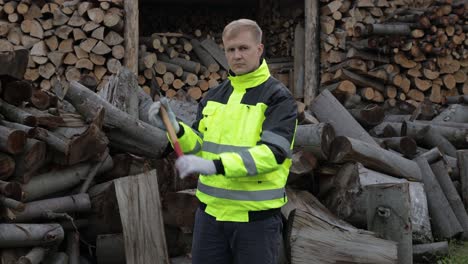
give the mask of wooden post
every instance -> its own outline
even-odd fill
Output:
[[[382,184],[377,184],[368,186],[367,213],[367,217],[368,229],[375,232],[384,238],[398,242],[398,259],[400,264],[413,263],[412,258],[412,230],[410,214],[410,200],[409,187],[408,183],[386,183]]]
[[[305,40],[304,29],[301,24],[297,24],[295,29],[294,38],[294,79],[295,81],[294,85],[293,94],[295,99],[302,99],[304,96],[304,72]]]
[[[138,74],[138,65],[139,27],[138,23],[139,21],[139,12],[138,1],[128,0],[124,0],[125,21],[124,40],[126,55],[124,58],[124,65],[130,69],[133,73]]]
[[[320,34],[319,15],[319,2],[312,0],[305,0],[305,38],[304,81],[304,102],[306,106],[309,106],[315,97],[319,87],[320,65],[320,52],[319,38]]]

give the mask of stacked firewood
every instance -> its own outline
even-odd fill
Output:
[[[15,1],[2,1],[0,3],[2,11],[0,17],[0,51],[8,51],[21,48],[30,49],[30,59],[24,79],[35,82],[42,90],[49,90],[57,80],[64,80],[68,81],[77,80],[84,74],[102,87],[106,82],[109,76],[117,72],[121,65],[125,52],[123,45],[123,30],[124,20],[121,0],[91,1],[66,1],[62,0],[48,1],[33,1],[29,0]]]
[[[336,94],[343,93],[360,96],[363,100],[380,103],[385,102],[394,107],[397,101],[408,102],[416,106],[426,98],[435,103],[440,103],[445,96],[464,94],[468,93],[468,56],[467,49],[468,43],[466,17],[468,6],[465,1],[450,0],[432,1],[351,1],[323,1],[320,18],[322,33],[321,63],[322,67],[321,88],[329,90]]]

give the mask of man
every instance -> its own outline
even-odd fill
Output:
[[[223,32],[223,41],[227,60],[230,68],[228,80],[211,90],[200,103],[197,118],[192,127],[177,122],[173,113],[164,99],[153,104],[149,111],[151,123],[164,128],[158,114],[161,103],[166,107],[176,131],[182,149],[187,155],[178,158],[176,166],[182,178],[193,173],[200,173],[196,195],[202,204],[196,213],[192,251],[192,258],[194,264],[253,263],[277,263],[282,224],[280,209],[287,201],[285,187],[291,161],[291,153],[296,125],[297,113],[296,103],[285,86],[271,76],[266,62],[263,58],[262,32],[256,22],[246,19],[241,19],[232,22],[226,26]]]

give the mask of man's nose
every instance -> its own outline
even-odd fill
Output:
[[[236,49],[234,52],[234,58],[241,58],[241,52],[240,51]]]

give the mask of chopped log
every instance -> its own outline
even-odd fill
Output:
[[[10,178],[10,176],[12,176],[15,170],[15,163],[14,159],[10,156],[6,154],[0,153],[0,179],[3,180]]]
[[[382,238],[394,241],[398,243],[398,255],[399,263],[413,264],[412,253],[412,234],[410,198],[409,183],[382,183],[368,186],[367,208],[367,216],[368,230],[376,232]]]
[[[229,66],[226,57],[224,53],[219,47],[212,39],[207,38],[201,42],[200,45],[218,62],[225,70],[229,70]],[[193,49],[193,44],[192,47]]]
[[[401,157],[389,151],[382,149],[378,146],[372,145],[365,142],[347,137],[341,136],[336,138],[332,143],[330,153],[330,160],[334,162],[357,161],[370,168],[390,174],[399,177],[405,178],[409,180],[421,181],[422,176],[416,163],[410,160]]]
[[[318,124],[301,125],[297,127],[295,140],[294,147],[300,147],[314,154],[317,158],[322,159],[328,159],[330,145],[333,140],[335,136],[334,130],[332,126],[326,123],[320,123]]]
[[[373,145],[378,146],[378,145],[372,138],[349,113],[340,103],[328,90],[324,90],[313,102],[310,106],[311,110],[319,120],[321,122],[328,123],[334,128],[336,136],[342,136],[346,135],[363,141]]]
[[[348,110],[355,119],[364,127],[371,127],[375,126],[379,124],[383,121],[385,115],[384,110],[383,108],[375,104],[370,104],[363,107],[365,108],[359,109],[348,109]]]
[[[194,51],[197,56],[200,60],[203,65],[211,72],[216,72],[220,70],[219,64],[215,61],[213,57],[204,49],[203,48],[198,40],[192,38],[191,43]]]
[[[0,195],[17,200],[21,200],[22,198],[22,187],[19,183],[15,182],[10,182],[0,181]]]
[[[40,246],[48,246],[58,244],[63,240],[64,236],[64,232],[62,228],[59,224],[0,224],[0,232],[2,235],[0,241],[0,247],[5,248],[25,247]]]
[[[431,124],[425,124],[418,122],[414,122],[404,121],[401,127],[401,136],[407,136],[414,137],[429,125],[432,128],[430,129],[436,131],[439,133],[449,141],[456,147],[464,147],[468,146],[467,141],[464,135],[467,133],[468,129],[464,128],[459,128],[449,127],[441,125]]]
[[[1,67],[0,71],[0,75],[7,75],[20,80],[23,79],[27,66],[29,53],[27,49],[21,49],[9,52],[4,52],[0,54],[0,65],[8,65],[8,67]]]
[[[449,249],[448,242],[446,241],[441,241],[443,242],[438,242],[426,244],[421,244],[413,245],[413,257],[415,261],[434,261],[441,256],[447,256],[449,253]]]
[[[324,201],[328,208],[331,208],[334,213],[342,219],[358,227],[367,228],[367,209],[366,200],[368,190],[367,187],[375,184],[408,182],[405,180],[392,177],[366,168],[358,163],[350,162],[343,165],[333,178],[330,179],[329,185],[333,186],[326,194]],[[410,192],[410,200],[412,209],[411,213],[411,217],[413,232],[413,240],[422,243],[427,243],[433,241],[426,196],[422,183],[414,182],[409,182]]]
[[[327,89],[328,90],[331,92],[339,92],[337,93],[343,92],[341,93],[355,94],[356,92],[356,87],[353,82],[346,80],[343,81],[339,82],[329,85],[321,87],[320,91],[321,90]]]
[[[381,54],[376,54],[360,50],[354,48],[350,48],[346,54],[346,58],[351,59],[361,59],[367,61],[374,61],[388,64],[390,61],[388,57],[380,55]]]
[[[27,137],[26,133],[20,130],[17,130],[2,126],[0,126],[0,150],[7,153],[12,154],[18,154],[24,151],[25,146]]]
[[[38,219],[42,219],[47,218],[46,212],[62,213],[81,212],[86,212],[90,211],[91,207],[90,199],[88,194],[80,194],[76,195],[37,201],[26,203],[25,210],[16,214],[15,222],[23,222],[34,221]]]
[[[382,142],[386,149],[387,148],[392,149],[400,153],[405,155],[407,157],[414,157],[414,156],[417,152],[417,146],[415,140],[409,137],[390,137],[388,138],[381,138]]]
[[[431,164],[431,168],[447,199],[452,209],[460,224],[463,229],[463,234],[462,236],[465,241],[468,237],[468,215],[466,211],[462,201],[448,173],[446,166],[442,160]]]
[[[304,191],[295,192],[287,189],[288,203],[282,207],[282,213],[288,219],[288,223],[286,231],[286,246],[291,252],[291,262],[296,263],[321,263],[336,262],[359,263],[396,263],[397,259],[397,251],[395,242],[380,239],[375,237],[372,233],[362,230],[357,229],[333,216],[318,200],[309,193]],[[351,245],[356,250],[349,250]]]
[[[99,55],[104,55],[110,53],[112,51],[110,47],[102,41],[100,41],[92,48],[91,52],[92,52]]]
[[[39,169],[45,164],[46,160],[46,145],[44,142],[40,141],[30,138],[28,138],[26,143],[24,152],[19,155],[15,156],[15,171],[13,175],[14,179],[20,182],[29,182],[30,179],[36,172]]]
[[[25,207],[25,204],[16,200],[0,195],[0,204],[4,207],[14,212],[20,212],[24,211]]]
[[[187,71],[192,73],[197,74],[200,72],[200,67],[201,67],[200,63],[195,62],[180,58],[169,58],[169,57],[162,54],[159,57],[159,58],[162,62],[166,62],[178,65],[182,67],[184,71]]]
[[[66,98],[71,101],[71,102],[78,111],[88,119],[93,118],[95,114],[100,107],[104,107],[106,114],[105,113],[104,125],[114,127],[135,140],[144,143],[149,147],[153,149],[153,156],[160,156],[167,144],[167,138],[162,130],[153,127],[132,117],[113,106],[85,87],[74,81],[70,85]]]
[[[48,172],[34,177],[27,183],[23,187],[25,197],[24,201],[33,201],[61,191],[66,190],[75,186],[83,179],[85,178],[92,165],[90,162],[67,167],[66,169]],[[104,172],[112,168],[113,164],[111,159],[106,159],[106,163],[99,169],[98,173]]]
[[[433,118],[433,121],[442,122],[448,122],[467,123],[468,121],[468,115],[465,115],[466,111],[468,111],[468,106],[464,105],[456,104],[452,104],[454,105],[451,105],[443,111],[437,116]]]
[[[122,36],[114,31],[110,31],[105,37],[104,39],[104,43],[110,46],[113,46],[121,44],[124,40]]]
[[[424,177],[422,178],[427,196],[428,204],[434,236],[440,238],[450,238],[464,231],[463,230],[448,202],[428,162],[423,157],[417,157],[415,160],[420,168]]]
[[[366,73],[367,71],[367,67],[366,63],[362,60],[358,59],[347,59],[345,61],[327,68],[329,72],[334,72],[340,69],[344,69],[351,70],[358,73]]]
[[[366,77],[361,76],[345,69],[339,69],[335,74],[334,79],[345,80],[347,80],[352,82],[360,86],[367,87],[371,87],[378,91],[383,92],[385,91],[385,87],[382,83],[378,82]]]
[[[2,96],[5,101],[10,104],[17,106],[23,102],[24,101],[28,101],[31,96],[32,92],[32,86],[30,82],[22,80],[23,81],[15,81],[7,83],[8,84],[3,87],[2,88]]]
[[[126,259],[129,264],[134,260],[137,262],[147,263],[157,259],[163,262],[168,262],[168,255],[164,231],[164,227],[159,196],[158,183],[156,171],[154,170],[147,173],[136,176],[122,178],[115,180],[115,193],[117,198],[120,214],[122,221]],[[156,242],[150,245],[147,241],[153,241]],[[146,224],[147,228],[140,228]]]
[[[39,264],[44,258],[46,254],[46,248],[42,247],[35,247],[24,256],[20,257],[17,263],[20,264]]]

